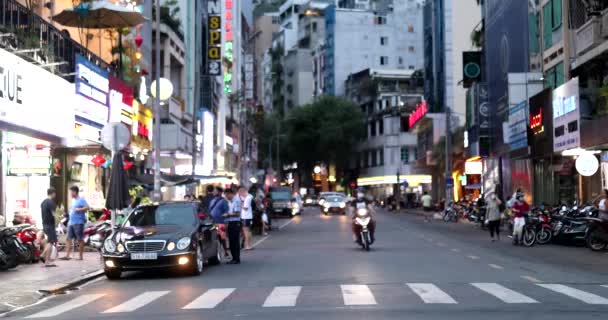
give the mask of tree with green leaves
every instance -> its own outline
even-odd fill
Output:
[[[338,97],[325,96],[317,99],[311,103],[291,110],[281,124],[286,134],[286,143],[285,148],[287,152],[285,161],[298,163],[300,171],[304,173],[303,177],[307,177],[317,163],[335,164],[338,172],[348,168],[349,162],[354,154],[356,145],[366,135],[365,116],[357,105],[345,99]]]

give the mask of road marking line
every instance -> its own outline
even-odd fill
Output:
[[[136,310],[171,292],[169,291],[148,291],[150,292],[145,292],[119,305],[102,312],[105,313],[114,313],[131,312]]]
[[[74,299],[62,304],[57,306],[35,314],[27,317],[28,318],[37,318],[54,317],[66,312],[77,308],[83,306],[96,300],[106,295],[104,294],[86,294],[77,297]]]
[[[499,299],[506,303],[537,303],[539,302],[527,296],[505,287],[499,284],[495,283],[470,283],[475,287],[494,296]]]
[[[425,303],[442,304],[458,304],[453,298],[433,284],[429,283],[407,283],[406,285],[420,297]]]
[[[215,307],[219,304],[237,289],[235,288],[222,288],[218,289],[210,289],[206,292],[181,309],[211,309]]]
[[[292,307],[296,305],[297,299],[302,288],[301,286],[286,286],[284,287],[275,287],[271,293],[266,299],[262,307]]]
[[[494,264],[488,264],[489,266],[495,269],[504,269],[502,266]]]
[[[278,230],[280,230],[292,223],[294,220],[294,218],[291,218],[291,219],[280,226],[279,225]]]
[[[539,283],[542,282],[542,281],[534,277],[530,276],[521,276],[521,278],[528,280],[535,283]]]
[[[450,250],[453,252],[460,252],[460,249],[454,248]]]
[[[608,304],[608,299],[602,297],[585,291],[559,284],[537,284],[537,285],[545,288],[565,295],[575,299],[579,300],[588,304],[601,304],[603,305]]]
[[[468,255],[467,257],[471,259],[476,260],[480,259],[480,257],[472,255]]]
[[[608,285],[602,285],[602,287],[608,288]]]
[[[341,285],[341,289],[345,306],[346,305],[376,305],[377,303],[372,293],[367,285]]]
[[[268,235],[258,240],[254,243],[253,242],[252,247],[255,247],[263,242],[268,238],[271,236],[269,235]]]

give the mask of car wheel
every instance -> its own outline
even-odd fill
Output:
[[[218,240],[216,243],[216,255],[212,257],[209,258],[209,264],[212,265],[218,265],[221,263],[222,257],[221,248],[222,248]]]
[[[121,278],[121,271],[119,270],[104,270],[105,276],[110,280],[117,280]]]
[[[196,276],[201,274],[203,270],[204,266],[204,258],[202,250],[202,246],[199,244],[196,249],[194,260],[194,262],[192,265],[192,275]]]

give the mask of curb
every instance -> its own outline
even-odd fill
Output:
[[[67,283],[62,283],[39,289],[38,292],[47,295],[60,293],[67,290],[72,289],[104,275],[104,270],[98,270],[86,274],[79,277]]]

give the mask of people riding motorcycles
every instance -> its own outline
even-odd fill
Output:
[[[370,232],[370,239],[372,244],[375,240],[375,229],[376,225],[374,217],[375,212],[372,203],[366,196],[364,190],[358,189],[355,200],[351,201],[350,207],[351,209],[352,226],[353,236],[356,243],[363,245],[361,237],[361,226],[356,223],[355,219],[357,216],[357,209],[366,208],[371,219],[368,225],[368,228]]]

